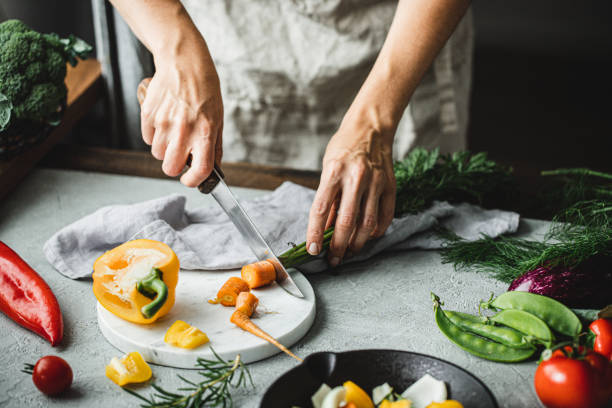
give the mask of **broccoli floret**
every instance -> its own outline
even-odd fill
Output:
[[[0,24],[0,139],[15,136],[6,134],[15,130],[32,130],[57,123],[59,107],[65,104],[67,92],[64,82],[67,62],[75,65],[77,61],[76,57],[87,58],[93,48],[74,36],[64,39],[54,34],[42,34],[32,30],[19,20],[9,20]],[[24,125],[24,121],[35,123],[34,127]]]

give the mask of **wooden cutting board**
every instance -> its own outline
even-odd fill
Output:
[[[211,345],[222,358],[231,360],[239,353],[243,361],[247,363],[263,359],[280,352],[277,348],[265,341],[237,327],[229,321],[234,308],[210,304],[206,301],[215,298],[217,291],[230,276],[239,276],[239,271],[208,272],[204,271],[181,271],[177,288],[177,300],[170,313],[151,325],[134,324],[119,318],[106,310],[98,302],[97,309],[98,324],[102,333],[110,343],[124,353],[139,351],[145,360],[151,363],[178,368],[194,368],[197,357],[212,358]],[[301,299],[290,295],[276,284],[252,291],[259,299],[259,306],[252,318],[255,323],[286,346],[290,347],[305,335],[313,323],[315,315],[315,298],[313,290],[307,279],[297,271],[291,275],[305,297]],[[165,331],[177,320],[182,320],[200,329],[208,335],[210,342],[195,349],[189,350],[173,347],[163,342]],[[291,350],[299,356],[299,349]]]

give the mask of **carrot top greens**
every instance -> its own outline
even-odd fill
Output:
[[[463,202],[492,206],[497,202],[507,203],[507,199],[517,189],[512,174],[512,169],[488,159],[487,154],[483,152],[475,154],[465,151],[446,155],[440,154],[438,149],[428,150],[416,147],[404,160],[394,163],[394,172],[397,185],[395,218],[408,214],[416,214],[430,207],[435,200],[454,203]],[[306,242],[301,242],[280,255],[279,259],[286,268],[298,266],[313,259],[306,249]],[[333,233],[333,226],[324,232],[323,250],[328,249]]]

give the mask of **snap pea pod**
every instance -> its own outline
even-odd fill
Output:
[[[522,349],[509,347],[503,344],[492,341],[463,329],[452,323],[441,308],[439,297],[432,293],[432,299],[434,304],[435,320],[439,328],[446,337],[461,348],[472,354],[482,358],[494,361],[508,363],[522,361],[532,356],[535,351],[535,347]]]
[[[533,348],[533,345],[528,342],[521,332],[509,327],[503,327],[485,323],[482,317],[454,311],[444,311],[449,320],[461,329],[466,330],[510,347],[515,348]]]
[[[549,328],[543,320],[525,311],[512,309],[507,309],[499,312],[488,319],[494,322],[501,324],[518,331],[528,336],[534,337],[548,348],[550,348],[554,340],[554,336]]]
[[[481,301],[480,306],[484,308],[505,310],[509,309],[522,310],[536,316],[542,320],[551,328],[557,332],[567,336],[574,337],[581,332],[582,326],[577,316],[567,307],[561,303],[553,299],[548,297],[527,292],[515,291],[506,292],[495,298],[485,302]]]

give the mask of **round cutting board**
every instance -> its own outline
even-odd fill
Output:
[[[98,303],[97,308],[98,323],[102,333],[111,344],[125,353],[137,351],[150,363],[179,368],[193,368],[198,357],[213,358],[210,346],[223,358],[229,360],[239,354],[245,363],[259,361],[282,351],[262,339],[242,330],[229,321],[234,308],[210,304],[206,300],[214,299],[218,290],[230,276],[239,276],[239,271],[208,272],[180,271],[176,295],[176,302],[169,314],[150,325],[140,325],[123,320],[109,312]],[[251,291],[259,298],[259,305],[252,319],[257,325],[289,348],[306,334],[315,319],[315,299],[313,290],[307,279],[297,271],[292,271],[292,277],[304,295],[303,299],[292,296],[275,284]],[[197,348],[189,350],[168,345],[164,341],[165,331],[177,320],[182,320],[198,328],[208,335],[210,342]]]

